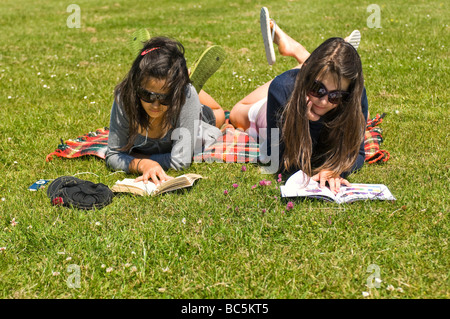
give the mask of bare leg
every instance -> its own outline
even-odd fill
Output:
[[[295,58],[299,64],[297,68],[303,64],[310,55],[310,54],[300,43],[293,39],[288,35],[276,24],[274,39],[274,43],[277,44],[279,53],[283,56],[290,56]],[[274,25],[273,21],[270,21],[271,30]]]
[[[230,113],[230,122],[235,127],[239,129],[246,130],[250,127],[250,122],[248,118],[248,112],[252,105],[261,100],[267,97],[269,87],[272,81],[270,81],[256,89],[236,104],[232,109]],[[290,56],[295,58],[299,64],[296,68],[299,68],[309,56],[310,54],[302,45],[287,35],[280,27],[276,26],[274,39],[274,43],[277,44],[279,53],[284,56]],[[273,20],[270,24],[273,29]]]
[[[235,105],[230,112],[230,122],[235,128],[243,130],[247,130],[250,126],[250,122],[248,116],[249,109],[257,102],[267,97],[268,91],[271,81],[270,81],[256,89]]]
[[[211,108],[215,116],[216,120],[216,124],[215,126],[220,128],[224,123],[225,121],[225,114],[222,108],[209,94],[202,90],[199,93],[199,95],[200,103],[207,106]]]

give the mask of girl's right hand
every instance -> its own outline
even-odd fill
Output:
[[[321,117],[313,112],[312,111],[312,101],[309,100],[309,98],[307,98],[307,109],[306,113],[307,117],[310,121],[318,121],[320,118]]]
[[[135,182],[143,181],[146,184],[150,179],[154,184],[158,185],[163,182],[169,180],[173,178],[165,173],[164,169],[162,168],[158,162],[148,159],[142,159],[139,163],[139,170],[143,175],[135,179]]]
[[[321,188],[326,187],[326,183],[328,182],[329,187],[331,191],[335,194],[337,194],[340,190],[340,186],[343,185],[347,186],[351,186],[351,185],[346,179],[342,178],[338,175],[331,171],[326,170],[322,170],[317,174],[313,176],[312,175],[312,180],[316,181],[320,183],[319,185]]]

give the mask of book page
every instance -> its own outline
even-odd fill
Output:
[[[136,193],[136,192],[132,190],[137,189],[141,190],[142,194],[146,193],[150,195],[151,194],[157,189],[156,185],[152,182],[148,181],[147,185],[143,181],[137,182],[135,182],[134,179],[125,178],[125,179],[116,182],[112,189],[113,191],[116,190],[122,192],[129,191],[127,192]]]
[[[161,193],[179,189],[192,186],[197,179],[202,178],[202,176],[197,174],[193,174],[192,173],[188,174],[185,174],[164,182],[159,186],[157,188],[158,193]]]
[[[371,200],[396,200],[389,190],[385,185],[381,184],[360,184],[352,183],[351,186],[341,186],[341,190],[336,196],[337,202],[341,203],[346,202],[352,202],[358,200],[362,200],[366,199]]]

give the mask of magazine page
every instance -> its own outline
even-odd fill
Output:
[[[396,200],[389,190],[385,185],[381,184],[360,184],[352,183],[351,186],[341,186],[341,190],[336,196],[336,201],[340,203],[346,203],[355,201],[368,199],[369,200]]]
[[[324,188],[320,188],[319,183],[311,179],[310,178],[308,182],[308,176],[304,172],[300,170],[291,176],[286,182],[284,186],[280,186],[281,193],[282,197],[302,197],[317,198],[326,200],[331,201],[335,201],[335,197],[333,193],[326,187]]]

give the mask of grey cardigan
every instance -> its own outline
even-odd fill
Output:
[[[164,170],[171,168],[178,170],[189,167],[192,161],[193,155],[200,152],[206,147],[214,143],[221,134],[220,129],[201,121],[201,106],[197,92],[193,86],[189,84],[186,89],[187,91],[185,104],[182,106],[179,118],[175,126],[163,137],[159,139],[153,139],[138,134],[131,149],[127,152],[119,150],[127,144],[129,136],[129,121],[118,96],[115,97],[111,112],[107,150],[106,155],[106,164],[114,170],[122,170],[129,173],[129,164],[135,157],[129,154],[133,152],[149,155],[149,159],[153,160],[159,163]]]

